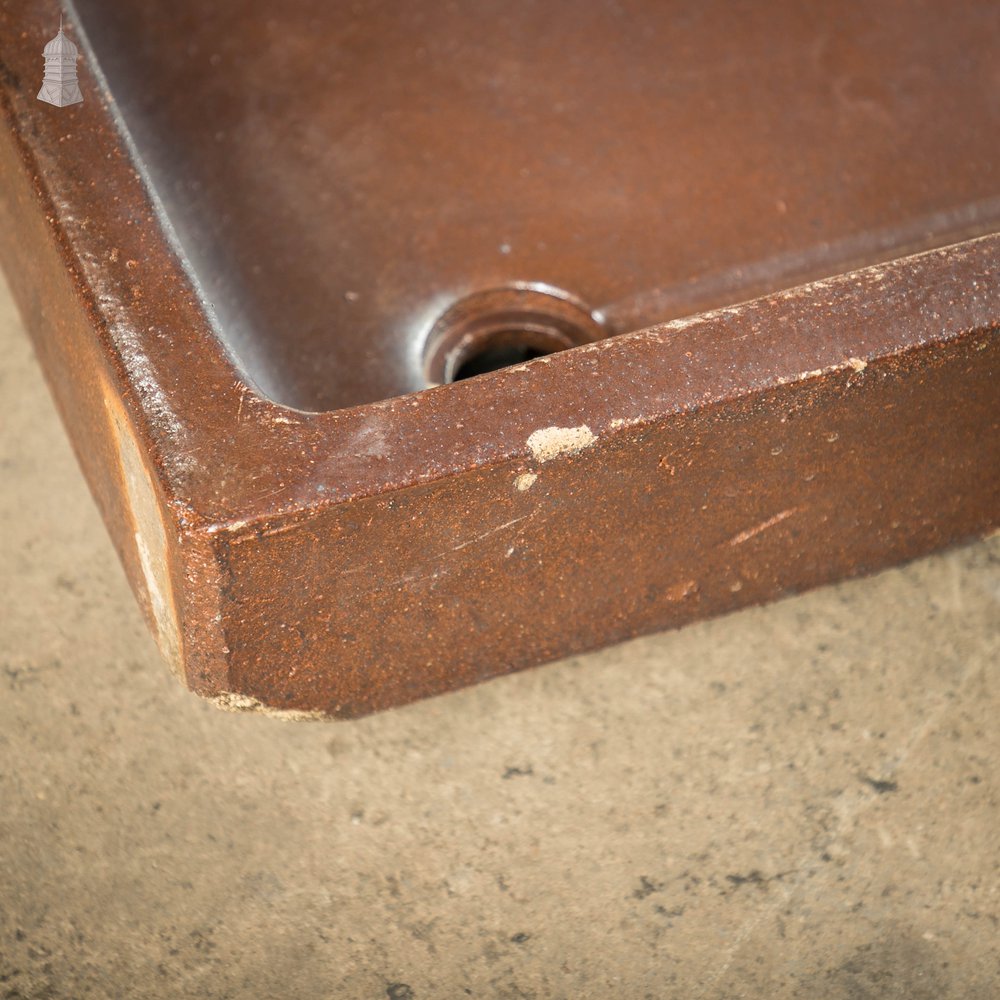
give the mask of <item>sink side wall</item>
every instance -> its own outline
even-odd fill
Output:
[[[185,633],[204,637],[217,623],[218,570],[209,543],[193,535],[183,541],[178,514],[163,496],[161,475],[140,418],[110,351],[101,342],[102,319],[77,271],[59,226],[59,212],[52,207],[38,168],[12,128],[0,132],[0,260],[77,458],[147,622],[173,672],[186,681],[186,667],[207,671],[197,651],[185,650]],[[187,577],[196,577],[206,585],[191,589]],[[202,610],[207,595],[213,611]]]
[[[225,560],[230,577],[221,611],[228,627],[230,688],[256,705],[345,716],[361,715],[558,657],[755,604],[843,578],[863,574],[990,531],[1000,520],[1000,441],[996,384],[1000,360],[1000,336],[985,329],[637,427],[590,438],[578,428],[551,429],[546,441],[565,440],[570,446],[446,478],[435,483],[343,504],[297,523],[265,524],[227,539]]]

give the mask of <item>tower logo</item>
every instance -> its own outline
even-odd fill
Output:
[[[37,96],[39,100],[61,107],[82,102],[83,98],[78,84],[77,71],[78,50],[75,44],[64,35],[61,18],[59,33],[44,46],[45,71],[42,86]]]

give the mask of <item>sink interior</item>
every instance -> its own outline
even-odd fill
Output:
[[[327,0],[111,3],[107,0],[74,0],[75,19],[95,54],[153,185],[236,362],[261,391],[277,402],[307,410],[326,410],[382,399],[601,336],[620,333],[858,266],[996,229],[1000,210],[1000,65],[996,58],[1000,10],[995,4],[849,0],[833,5],[613,0],[501,0],[331,3]],[[544,315],[546,295],[581,310],[582,320],[569,342],[516,340],[528,312],[504,298],[503,337],[443,368],[427,355],[429,334],[457,302],[522,284],[541,295],[530,307]]]

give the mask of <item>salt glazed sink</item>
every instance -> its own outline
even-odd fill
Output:
[[[9,0],[0,6],[0,254],[78,457],[160,647],[184,684],[223,707],[302,717],[359,716],[506,672],[876,569],[992,531],[1000,521],[1000,280],[1000,10],[994,2],[765,3],[580,0],[379,3],[77,0],[66,8],[65,36],[78,46],[82,102],[62,108],[38,100],[43,48],[60,24],[57,3]]]

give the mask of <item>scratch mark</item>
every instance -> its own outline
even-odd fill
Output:
[[[516,550],[521,540],[527,525],[522,525],[514,535],[508,548],[505,553],[505,558],[510,558]],[[535,517],[539,514],[540,508],[536,507],[530,514],[521,519],[522,520]]]
[[[270,498],[284,493],[286,489],[285,485],[281,483],[278,488],[267,493],[263,494],[256,498],[259,503]]]
[[[434,562],[474,544],[532,517],[537,511],[532,512],[496,526],[447,550],[438,552],[426,557],[426,562]],[[436,578],[446,574],[446,570],[434,570],[436,571],[408,573],[379,584],[379,589],[422,580]],[[347,569],[338,574],[340,579],[362,572],[374,574],[371,566],[361,566]],[[518,531],[515,535],[515,543],[520,534]]]
[[[442,574],[441,570],[432,572],[420,574],[408,574],[394,579],[380,586],[380,590],[398,586],[402,584],[407,584],[430,579],[438,579]]]
[[[261,532],[261,538],[268,537],[284,533],[300,527],[301,522],[298,521],[266,529]]]
[[[254,531],[248,534],[233,534],[231,537],[231,543],[235,545],[250,541],[261,540],[265,538],[291,531],[301,527],[303,521],[295,521],[290,523],[282,524],[273,527],[269,527]],[[245,526],[251,522],[242,522],[241,527]]]
[[[500,525],[490,529],[482,534],[461,543],[454,547],[448,551],[458,551],[470,545],[475,543],[529,518],[532,514],[526,514]]]
[[[742,544],[764,531],[774,526],[797,512],[799,508],[794,507],[779,513],[757,525],[743,531],[734,536],[729,540],[728,544],[734,546]]]

